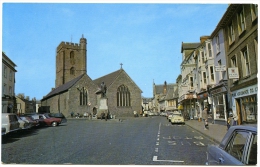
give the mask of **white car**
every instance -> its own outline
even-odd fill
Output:
[[[18,121],[17,115],[13,113],[2,113],[2,135],[5,135],[11,132],[15,131],[20,130],[20,125],[19,127],[20,123]]]
[[[27,129],[31,128],[32,127],[32,123],[31,123],[27,120],[23,120],[19,117],[17,116],[18,121],[20,124],[20,129],[24,130]]]
[[[185,124],[184,118],[181,113],[176,111],[177,112],[173,112],[173,113],[170,119],[169,119],[172,124],[178,123],[176,124]]]

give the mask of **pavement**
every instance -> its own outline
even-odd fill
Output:
[[[216,124],[209,123],[209,128],[208,130],[204,130],[204,123],[203,121],[199,121],[195,119],[193,120],[191,120],[185,121],[185,124],[193,129],[198,131],[209,138],[215,142],[220,143],[225,135],[227,131],[227,126],[224,125]]]

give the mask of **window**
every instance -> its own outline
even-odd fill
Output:
[[[8,67],[4,66],[4,76],[6,79],[7,75],[7,68]]]
[[[237,67],[236,55],[235,57],[234,55],[231,59],[231,67]]]
[[[3,85],[3,91],[2,89],[3,95],[6,93],[6,84]]]
[[[75,64],[74,53],[74,51],[71,51],[70,54],[70,62],[73,66]]]
[[[201,51],[201,58],[203,64],[205,62],[205,58],[204,51]]]
[[[255,134],[253,134],[253,137],[251,141],[252,141],[250,144],[249,150],[248,153],[249,151],[248,163],[246,164],[252,165],[256,165],[257,163],[257,135]]]
[[[220,46],[219,35],[217,35],[216,38],[216,47],[217,55],[220,51]]]
[[[212,55],[211,43],[207,43],[208,51],[208,55],[211,59]]]
[[[251,122],[257,122],[257,96],[255,95],[251,95],[253,96],[250,96],[242,98],[241,99],[242,108],[241,106],[242,117],[242,121],[244,122],[251,123],[249,122],[253,123]]]
[[[194,85],[193,84],[193,77],[190,77],[190,89],[192,90]]]
[[[129,89],[124,85],[120,85],[122,86],[118,87],[117,92],[117,106],[123,107],[130,106],[131,106],[131,97]]]
[[[242,160],[243,154],[246,149],[245,148],[247,139],[249,135],[249,133],[248,132],[240,131],[242,132],[238,131],[232,136],[232,137],[227,146],[225,150],[231,155],[242,162]]]
[[[234,32],[233,23],[230,25],[229,26],[229,35],[228,33],[229,37],[229,44],[232,44],[235,40],[235,36]]]
[[[10,68],[9,79],[11,82],[13,77],[13,72]]]
[[[244,9],[242,9],[238,14],[238,29],[240,35],[243,31],[244,31],[246,27],[245,22]]]
[[[88,100],[86,99],[88,99],[88,95],[87,90],[85,87],[82,87],[81,91],[80,89],[80,105],[87,105]]]
[[[206,72],[203,72],[203,82],[205,86],[207,83]]]
[[[250,67],[249,60],[248,49],[246,46],[241,52],[241,54],[242,58],[241,56],[242,69],[243,77],[247,77],[246,76],[250,75]]]
[[[12,96],[13,94],[12,95],[13,90],[12,92],[12,88],[13,87],[9,86],[9,95]]]
[[[70,72],[71,75],[75,75],[75,71],[74,67],[71,67]]]
[[[223,72],[219,72],[219,80],[222,80],[223,78]],[[221,66],[222,64],[220,59],[218,62],[218,66]]]
[[[214,101],[216,108],[216,112],[215,117],[216,119],[220,119],[225,120],[225,113],[224,100],[225,96],[224,94],[220,94],[214,97]]]
[[[256,56],[255,59],[256,57],[256,62],[257,66],[256,66],[258,69],[258,43],[257,39],[258,38],[254,39],[255,52]]]
[[[214,82],[215,80],[214,74],[214,70],[213,66],[210,66],[210,74],[211,82]]]
[[[256,19],[258,16],[258,4],[251,4],[251,11],[252,21],[256,20]]]

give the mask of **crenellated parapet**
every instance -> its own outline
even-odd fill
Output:
[[[57,52],[58,52],[63,48],[75,50],[81,49],[80,46],[80,44],[79,43],[75,43],[67,42],[62,41],[57,48]]]

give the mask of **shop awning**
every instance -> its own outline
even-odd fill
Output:
[[[178,110],[183,110],[183,105],[179,105],[178,108]]]

